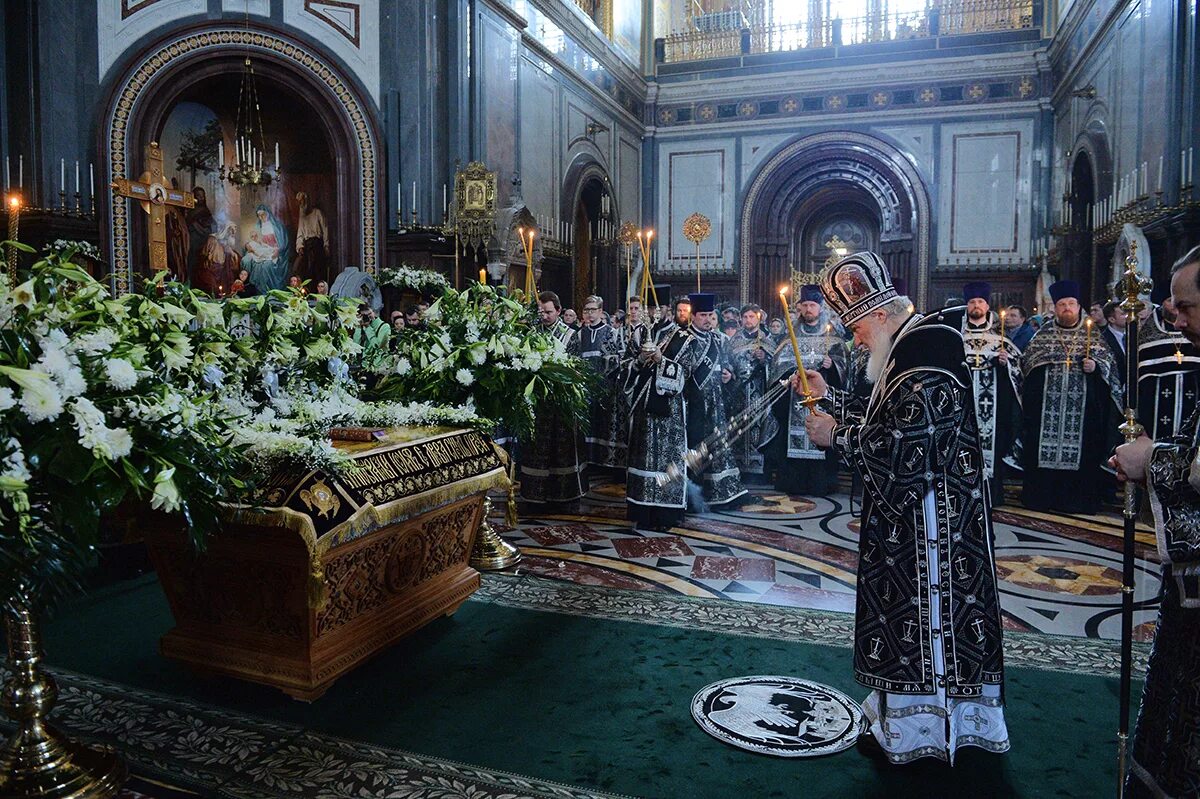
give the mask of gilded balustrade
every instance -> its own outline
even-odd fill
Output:
[[[752,54],[793,51],[802,49],[941,36],[1029,29],[1034,27],[1033,0],[947,0],[917,12],[887,12],[880,3],[871,3],[874,13],[859,17],[831,19],[814,10],[823,4],[810,4],[810,19],[784,24],[750,24],[740,28],[714,28],[707,14],[699,27],[694,19],[691,30],[673,33],[664,38],[664,64]],[[743,34],[747,34],[748,47],[744,49]],[[600,0],[575,0],[581,4]]]

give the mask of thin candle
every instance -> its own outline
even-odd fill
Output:
[[[1090,358],[1090,354],[1093,322],[1089,317],[1085,322],[1086,331],[1085,346],[1085,358]]]
[[[804,404],[811,409],[816,400],[812,397],[807,378],[805,367],[802,361],[798,344],[787,301],[788,286],[782,286],[779,291],[779,296],[784,309],[784,315],[797,367],[797,371],[800,375]]]
[[[1003,347],[1003,340],[1005,336],[1005,328],[1006,312],[1004,308],[999,311],[1000,327],[1001,347]]]

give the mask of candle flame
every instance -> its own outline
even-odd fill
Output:
[[[649,229],[646,233],[646,238],[649,239],[653,237],[654,233],[653,229]]]
[[[20,198],[16,195],[12,195],[9,199],[9,206],[15,209],[20,206]]]
[[[780,287],[779,292],[780,295],[783,296],[787,294],[790,288],[786,285]]]

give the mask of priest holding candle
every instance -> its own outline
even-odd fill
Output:
[[[769,466],[775,473],[775,488],[786,493],[810,496],[826,496],[837,487],[838,461],[837,456],[810,441],[805,424],[810,412],[804,397],[805,376],[801,371],[801,394],[786,394],[777,401],[767,419],[763,447]],[[797,359],[808,369],[818,370],[828,386],[843,388],[847,374],[846,351],[840,336],[834,334],[831,314],[822,307],[824,302],[819,286],[810,284],[802,287],[798,305],[799,317],[794,327],[787,311],[787,287],[780,290],[788,331],[775,352],[769,383],[795,375]]]
[[[1117,443],[1117,430],[1123,405],[1120,370],[1109,348],[1101,343],[1082,317],[1079,284],[1066,279],[1050,286],[1049,291],[1054,302],[1054,318],[1042,325],[1022,354],[1022,450],[1024,477],[1022,504],[1030,509],[1068,513],[1092,513],[1100,510],[1102,487],[1108,484],[1100,470]]]
[[[870,732],[859,745],[898,765],[929,756],[953,763],[959,747],[974,746],[999,754],[1010,748],[1002,700],[1003,667],[1002,632],[994,568],[990,511],[969,371],[964,361],[961,307],[927,315],[913,311],[909,298],[898,294],[880,257],[865,251],[845,257],[821,273],[821,291],[859,343],[871,348],[867,376],[875,386],[869,400],[829,387],[819,371],[807,372],[809,389],[821,402],[805,423],[815,445],[829,447],[861,475],[865,489],[861,517],[854,654],[856,679],[873,690],[863,704]]]

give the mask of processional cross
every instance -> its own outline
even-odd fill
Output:
[[[151,270],[156,272],[168,269],[165,211],[167,205],[190,209],[195,207],[195,198],[191,192],[179,190],[166,185],[163,170],[163,151],[157,142],[151,142],[145,148],[145,161],[147,168],[138,179],[118,178],[110,186],[116,196],[140,201],[143,209],[150,214],[148,237]]]

